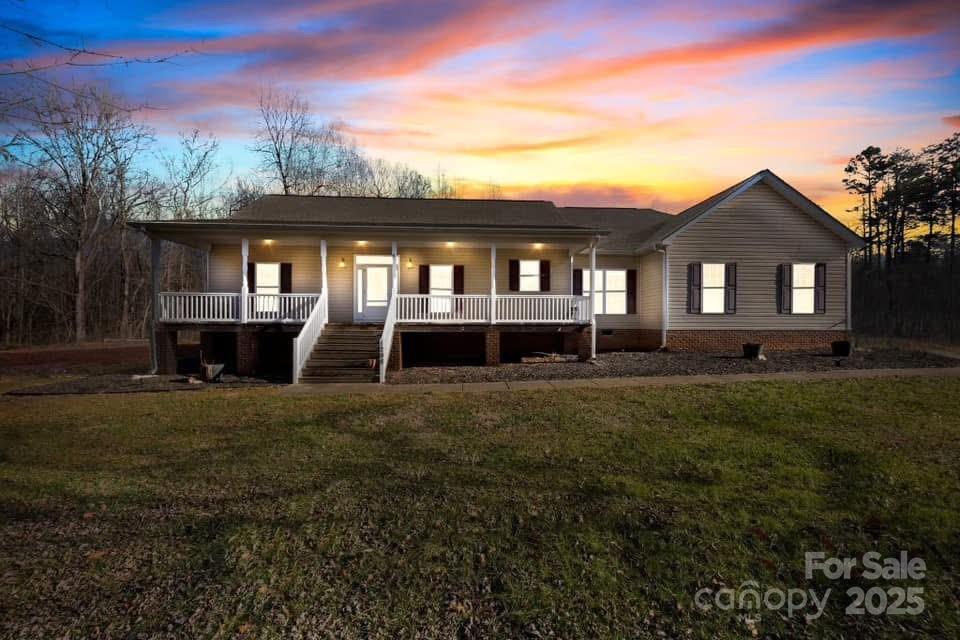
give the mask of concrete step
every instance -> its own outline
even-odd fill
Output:
[[[302,375],[299,382],[311,384],[330,383],[345,383],[358,382],[375,384],[379,382],[379,375],[361,376],[321,375]]]

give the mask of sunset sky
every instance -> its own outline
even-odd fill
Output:
[[[495,1],[339,0],[294,2],[242,0],[144,2],[139,0],[35,1],[0,0],[0,22],[59,43],[130,56],[165,56],[183,51],[169,63],[57,71],[79,80],[104,79],[131,101],[153,106],[143,113],[166,144],[181,130],[212,131],[223,143],[222,161],[240,174],[255,165],[247,146],[256,123],[254,108],[259,87],[274,84],[301,91],[321,118],[339,119],[369,154],[407,163],[432,176],[440,169],[468,181],[466,190],[483,196],[484,182],[500,183],[505,196],[547,198],[565,204],[651,206],[674,212],[760,169],[770,168],[839,216],[848,203],[840,185],[845,160],[867,145],[921,147],[960,129],[960,11],[956,2],[721,2],[705,8],[696,3]],[[8,32],[0,34],[0,57],[5,65],[58,58],[56,50]]]

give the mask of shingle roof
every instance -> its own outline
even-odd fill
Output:
[[[495,227],[534,227],[579,229],[611,232],[609,236],[600,239],[599,249],[628,251],[642,241],[650,231],[673,216],[650,209],[573,207],[558,207],[550,201],[537,200],[419,199],[356,197],[267,195],[232,216],[231,220],[239,222],[392,225]]]

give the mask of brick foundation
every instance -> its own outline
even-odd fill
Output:
[[[586,327],[578,333],[579,337],[579,342],[577,352],[580,361],[586,361],[590,359],[592,355],[592,327]]]
[[[654,350],[661,347],[661,331],[657,329],[612,329],[610,334],[605,335],[604,330],[599,329],[597,339],[598,351]]]
[[[158,374],[169,375],[177,374],[177,332],[165,330],[161,331],[155,331],[155,344],[158,370]]]
[[[237,370],[238,375],[245,376],[249,376],[256,375],[259,364],[259,343],[257,334],[253,332],[240,331],[236,335],[237,344],[236,348]]]
[[[488,328],[485,333],[485,364],[488,366],[496,366],[500,364],[501,360],[500,333],[499,329],[495,328]]]
[[[762,343],[767,351],[784,351],[829,350],[832,341],[849,339],[849,334],[845,331],[788,330],[780,331],[694,330],[669,330],[667,334],[667,351],[696,351],[709,352],[732,351],[739,352],[745,342]]]

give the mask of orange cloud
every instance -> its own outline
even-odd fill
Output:
[[[948,116],[942,118],[942,122],[947,125],[956,128],[960,128],[960,114]]]

